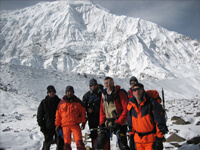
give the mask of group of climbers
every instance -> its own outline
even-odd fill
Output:
[[[104,86],[105,88],[94,79],[89,80],[89,91],[85,93],[81,101],[78,97],[74,95],[74,89],[71,85],[66,87],[65,95],[62,100],[59,99],[53,86],[47,86],[47,92],[48,94],[44,100],[42,100],[38,108],[37,117],[38,124],[43,132],[44,136],[43,150],[49,150],[54,136],[57,138],[57,150],[71,150],[71,133],[72,133],[78,150],[85,150],[85,146],[83,142],[81,130],[84,129],[87,121],[91,132],[90,137],[92,141],[92,150],[110,150],[110,135],[116,134],[117,138],[117,143],[120,149],[121,150],[146,150],[144,149],[153,150],[162,150],[163,146],[164,134],[168,132],[168,131],[163,110],[159,100],[160,100],[158,93],[154,94],[155,90],[145,91],[143,84],[139,83],[136,77],[130,77],[130,88],[127,92],[118,85],[115,85],[113,78],[107,76],[104,80]],[[129,133],[129,144],[127,138],[127,133]],[[63,138],[60,138],[59,133],[62,133]],[[157,94],[158,98],[151,96]]]

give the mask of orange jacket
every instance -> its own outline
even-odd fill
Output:
[[[56,111],[56,115],[55,124],[57,127],[61,125],[62,127],[65,126],[77,124],[83,123],[84,125],[86,122],[86,112],[85,108],[84,108],[81,100],[74,95],[71,99],[67,99],[66,94],[63,98],[63,100],[61,100],[58,106]]]
[[[128,111],[128,124],[130,132],[130,134],[135,134],[134,138],[135,142],[142,143],[147,143],[154,142],[155,140],[155,136],[162,138],[164,134],[168,131],[166,126],[165,117],[163,113],[162,112],[162,108],[160,104],[155,99],[152,104],[152,114],[151,112],[150,114],[149,105],[150,101],[149,98],[145,92],[144,91],[143,99],[139,106],[136,105],[138,105],[136,101],[135,97],[129,98],[129,102],[127,107]],[[140,133],[151,133],[141,137],[139,134]],[[152,119],[151,113],[153,116],[153,118]]]

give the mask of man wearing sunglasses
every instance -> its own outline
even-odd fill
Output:
[[[145,149],[152,150],[161,150],[163,149],[163,145],[164,135],[168,130],[166,126],[165,117],[162,107],[158,101],[156,100],[152,100],[152,97],[148,96],[144,89],[144,86],[140,83],[138,83],[134,85],[132,89],[133,93],[133,97],[129,98],[129,103],[127,107],[128,111],[128,116],[129,136],[135,139],[132,139],[135,141],[137,150],[147,150]]]
[[[104,80],[104,84],[105,88],[102,92],[101,102],[100,109],[100,120],[99,124],[101,129],[94,146],[96,150],[97,149],[103,149],[108,150],[110,145],[105,143],[109,143],[110,134],[115,133],[118,137],[118,142],[120,149],[121,150],[129,150],[129,148],[127,145],[127,140],[126,135],[127,127],[126,123],[127,119],[127,110],[128,98],[125,92],[119,88],[121,87],[117,85],[115,86],[114,87],[114,82],[112,78],[107,76]]]
[[[89,88],[90,90],[84,94],[83,99],[82,97],[83,104],[86,109],[87,113],[87,117],[88,123],[90,129],[97,128],[98,128],[99,124],[99,113],[101,97],[101,90],[98,86],[96,79],[95,80],[94,78],[89,81]],[[90,137],[92,140],[92,149],[94,150],[94,146],[93,146],[95,142],[98,135],[97,132],[97,130],[93,131],[91,131]]]

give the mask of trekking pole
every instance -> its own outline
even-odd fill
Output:
[[[163,108],[165,111],[165,102],[164,95],[164,91],[162,87],[162,94],[163,104]]]
[[[114,128],[114,126],[110,126],[110,127],[96,128],[93,128],[88,131],[94,131],[98,130],[109,129],[109,130]]]

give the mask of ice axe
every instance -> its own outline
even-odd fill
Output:
[[[165,104],[164,91],[162,87],[162,94],[163,104],[163,108],[165,111]]]

